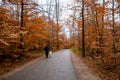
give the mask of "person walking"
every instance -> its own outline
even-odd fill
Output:
[[[45,55],[47,59],[48,57],[49,52],[50,48],[49,50],[49,45],[46,45],[44,49],[45,51]]]

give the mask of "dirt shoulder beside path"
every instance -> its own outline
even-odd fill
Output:
[[[71,56],[74,68],[79,80],[101,80],[98,75],[94,72],[93,72],[91,68],[90,68],[84,63],[83,59],[79,57],[76,55],[71,51]]]

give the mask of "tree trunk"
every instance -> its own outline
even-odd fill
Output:
[[[85,57],[85,41],[84,28],[84,0],[82,0],[82,57]]]

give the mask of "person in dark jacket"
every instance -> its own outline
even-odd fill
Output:
[[[44,49],[45,51],[45,55],[47,59],[48,57],[49,52],[50,48],[49,50],[49,45],[46,45]]]

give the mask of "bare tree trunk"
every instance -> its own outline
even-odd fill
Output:
[[[52,0],[49,0],[47,7],[48,7],[48,16],[49,20],[48,18],[49,22],[49,24],[51,27],[51,28],[50,32],[51,30],[50,40],[49,38],[50,46],[51,50],[53,51],[53,47],[52,49],[53,45],[53,24],[50,23],[51,21],[51,17],[50,17],[52,5]]]
[[[20,53],[20,59],[21,59],[24,53],[24,49],[23,44],[24,43],[23,38],[23,34],[22,33],[24,25],[23,23],[24,11],[23,12],[24,8],[24,4],[23,0],[21,0],[21,20],[20,33],[20,48],[22,51]]]
[[[103,46],[104,42],[103,44],[104,40],[103,42],[104,29],[104,12],[102,15],[102,26],[101,30],[102,28],[100,35],[100,41],[101,53],[103,53]],[[105,0],[103,0],[103,8],[105,8],[104,4],[105,2]]]
[[[73,28],[72,33],[73,37],[72,35],[73,39],[73,44],[71,45],[75,46],[75,12],[76,14],[75,7],[75,2],[74,5],[74,10],[73,15],[72,26],[72,30]]]
[[[85,57],[85,39],[84,28],[85,28],[84,25],[84,0],[82,0],[82,57]]]
[[[57,27],[59,24],[59,0],[55,0],[56,2],[56,17]],[[57,49],[59,49],[59,33],[57,31],[57,37],[56,35],[57,39]]]
[[[112,0],[112,25],[113,29],[112,33],[113,39],[113,53],[116,53],[115,40],[115,24],[114,26],[115,22],[115,20],[114,16],[115,18],[114,7],[115,6],[114,3],[115,5],[114,0]]]
[[[116,42],[115,36],[116,38],[115,34],[116,36],[115,27],[115,10],[114,12],[115,8],[114,10],[115,5],[115,1],[113,0],[112,1],[112,25],[113,29],[112,33],[113,39],[113,49],[114,57],[114,61],[113,65],[116,66],[117,62],[117,60],[116,56],[117,58],[116,53],[117,53],[116,49],[115,40]]]

